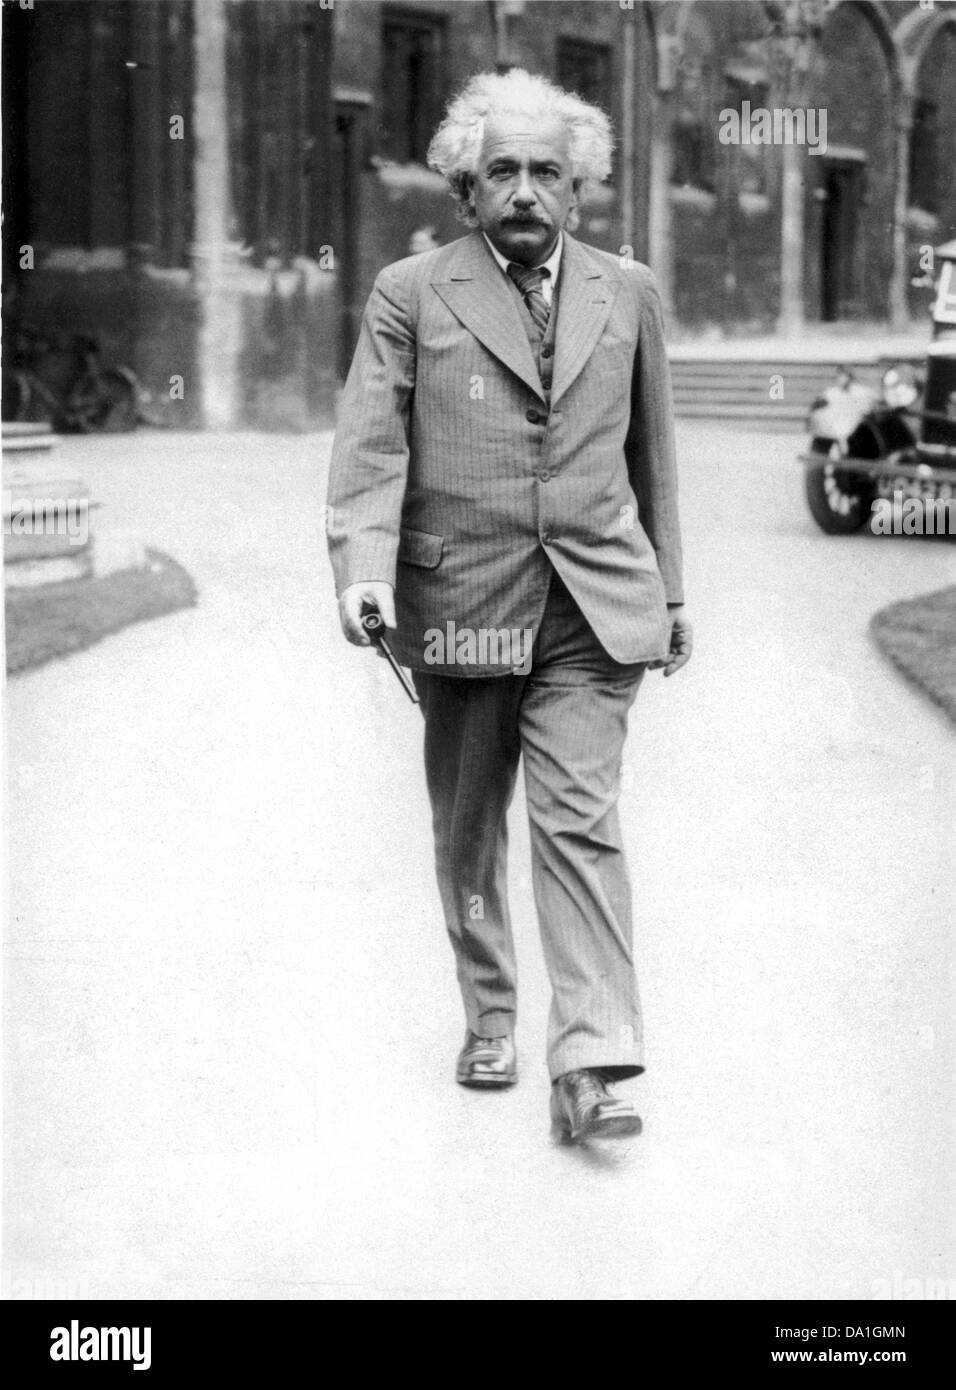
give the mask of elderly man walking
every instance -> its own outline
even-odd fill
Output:
[[[425,721],[425,771],[433,813],[438,884],[464,1005],[467,1031],[455,1072],[462,1085],[495,1088],[516,1082],[516,970],[506,883],[507,815],[522,759],[531,834],[534,893],[552,995],[547,1045],[553,1129],[570,1140],[631,1135],[642,1127],[638,1113],[610,1085],[643,1071],[642,1028],[632,951],[631,894],[617,813],[621,761],[629,711],[647,669],[678,670],[691,656],[691,629],[684,615],[670,394],[659,299],[648,268],[583,245],[571,236],[583,192],[610,174],[611,130],[605,113],[537,76],[517,70],[474,77],[451,104],[429,150],[429,163],[446,177],[470,235],[385,268],[376,281],[343,397],[329,485],[329,543],[344,634],[354,644],[368,644],[360,619],[369,604],[382,611],[398,658],[411,669]]]

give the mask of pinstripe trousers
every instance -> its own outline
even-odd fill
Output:
[[[555,570],[527,673],[476,679],[413,671],[425,722],[425,769],[433,816],[438,885],[469,1029],[482,1037],[513,1033],[516,1019],[516,964],[507,896],[507,815],[522,755],[531,837],[533,889],[552,994],[547,1056],[551,1079],[578,1068],[604,1068],[616,1079],[642,1072],[642,1025],[632,951],[631,894],[617,811],[621,762],[628,716],[646,665],[616,663],[604,650]]]

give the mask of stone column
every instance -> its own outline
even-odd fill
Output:
[[[890,325],[897,330],[906,328],[910,320],[907,288],[908,274],[906,227],[906,216],[910,198],[909,175],[909,153],[914,114],[914,96],[908,93],[900,96],[900,108],[896,120],[894,211],[893,215],[892,268],[889,289]]]
[[[623,70],[622,91],[620,162],[620,219],[622,244],[634,246],[635,221],[634,176],[635,143],[634,138],[636,92],[635,75],[635,39],[633,15],[625,10],[622,15],[624,24],[622,66]]]
[[[674,248],[670,191],[673,166],[673,95],[680,50],[676,39],[668,34],[658,38],[658,79],[653,103],[649,177],[648,260],[658,282],[666,323],[673,320]]]
[[[193,111],[195,156],[193,172],[195,235],[192,251],[193,284],[201,308],[198,350],[202,422],[209,428],[233,428],[241,419],[238,371],[241,346],[241,309],[237,279],[238,257],[229,242],[231,197],[228,139],[228,99],[226,77],[227,0],[204,0],[194,7],[194,80]]]
[[[772,26],[768,46],[768,60],[775,79],[777,103],[786,108],[806,108],[810,93],[810,70],[817,56],[828,5],[826,0],[764,0],[764,7]],[[804,292],[804,226],[806,153],[799,145],[782,146],[780,303],[777,327],[780,333],[798,333],[805,325]]]
[[[786,144],[782,148],[780,296],[780,302],[777,329],[782,334],[797,334],[805,327],[804,298],[804,153],[799,146]]]
[[[158,100],[161,55],[159,42],[157,0],[139,0],[130,10],[131,36],[131,55],[129,67],[133,163],[131,171],[131,217],[129,259],[132,268],[154,262],[156,256],[159,227],[162,156],[162,142],[167,136],[164,119]]]

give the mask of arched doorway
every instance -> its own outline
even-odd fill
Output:
[[[910,205],[932,213],[938,220],[937,232],[941,240],[948,241],[956,234],[956,58],[956,15],[941,29],[926,50],[917,70],[914,98],[914,116],[910,147]]]
[[[806,301],[812,318],[814,309],[822,321],[885,319],[889,311],[889,291],[893,268],[894,162],[894,132],[897,89],[891,42],[878,9],[870,5],[848,0],[831,14],[822,33],[819,69],[811,85],[811,104],[827,114],[827,152],[808,161],[808,172],[816,174],[807,211]]]

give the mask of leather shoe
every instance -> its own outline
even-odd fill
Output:
[[[629,1103],[611,1093],[600,1070],[587,1069],[568,1072],[553,1083],[551,1094],[551,1117],[553,1130],[567,1140],[574,1142],[589,1139],[619,1138],[640,1134],[642,1126],[641,1118]]]
[[[513,1085],[517,1080],[516,1052],[513,1037],[509,1036],[487,1039],[479,1037],[469,1030],[466,1034],[465,1042],[457,1060],[456,1080],[464,1086],[484,1088],[501,1088]]]

